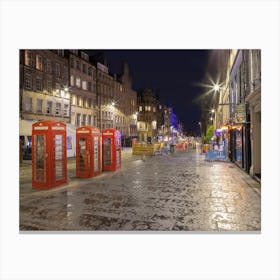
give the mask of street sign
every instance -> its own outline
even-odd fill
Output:
[[[235,109],[235,122],[238,123],[245,123],[246,121],[246,115],[245,104],[236,104]]]

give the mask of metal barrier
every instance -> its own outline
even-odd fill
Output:
[[[226,152],[225,150],[221,151],[212,150],[208,150],[207,152],[206,150],[206,155],[205,159],[208,161],[226,161]]]

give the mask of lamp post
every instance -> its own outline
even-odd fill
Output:
[[[198,124],[200,128],[199,132],[200,130],[200,137],[202,137],[202,126],[201,122],[198,122]]]
[[[112,110],[112,114],[113,124],[113,128],[115,128],[115,102],[113,102],[115,101],[111,102],[110,107]]]

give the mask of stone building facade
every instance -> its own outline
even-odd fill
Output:
[[[20,50],[19,54],[20,58],[19,95],[19,114],[20,116],[19,123],[20,145],[22,146],[23,154],[29,159],[31,155],[31,145],[32,125],[34,122],[46,119],[52,119],[70,124],[70,106],[69,79],[68,60],[65,56],[64,50],[40,50],[30,49],[28,50]]]
[[[215,127],[216,134],[223,142],[228,153],[229,159],[234,162],[247,172],[256,177],[261,178],[261,50],[230,50],[228,58],[223,64],[217,67],[226,75],[223,79],[218,93],[219,97],[214,105],[215,109]]]
[[[75,139],[76,128],[82,126],[96,126],[102,130],[108,128],[116,128],[121,132],[124,138],[129,138],[136,137],[137,133],[136,126],[137,118],[136,114],[137,108],[137,94],[132,88],[131,80],[129,74],[128,65],[125,66],[123,74],[118,77],[114,74],[110,74],[107,66],[99,62],[92,62],[87,51],[77,50],[20,50],[20,87],[19,91],[20,101],[20,137],[23,148],[27,145],[31,147],[32,124],[37,121],[47,119],[54,119],[66,123],[67,127],[67,156],[75,156],[75,150],[76,146]]]
[[[88,54],[82,51],[78,50],[71,50],[67,51],[69,63],[69,78],[71,97],[71,124],[76,127],[85,126],[97,126],[97,116],[98,106],[97,102],[96,81],[96,70],[95,66],[90,63]]]

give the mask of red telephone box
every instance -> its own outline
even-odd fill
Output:
[[[107,129],[102,131],[102,170],[108,170],[113,171],[117,169],[121,168],[121,134],[118,130],[114,129]]]
[[[47,189],[63,184],[67,182],[67,167],[66,144],[66,125],[63,123],[51,120],[46,120],[44,121],[37,122],[32,125],[32,185],[34,188]]]
[[[83,126],[85,127],[80,127],[76,129],[76,177],[88,178],[93,177],[99,175],[101,170],[100,165],[100,131],[98,128],[91,126]]]

